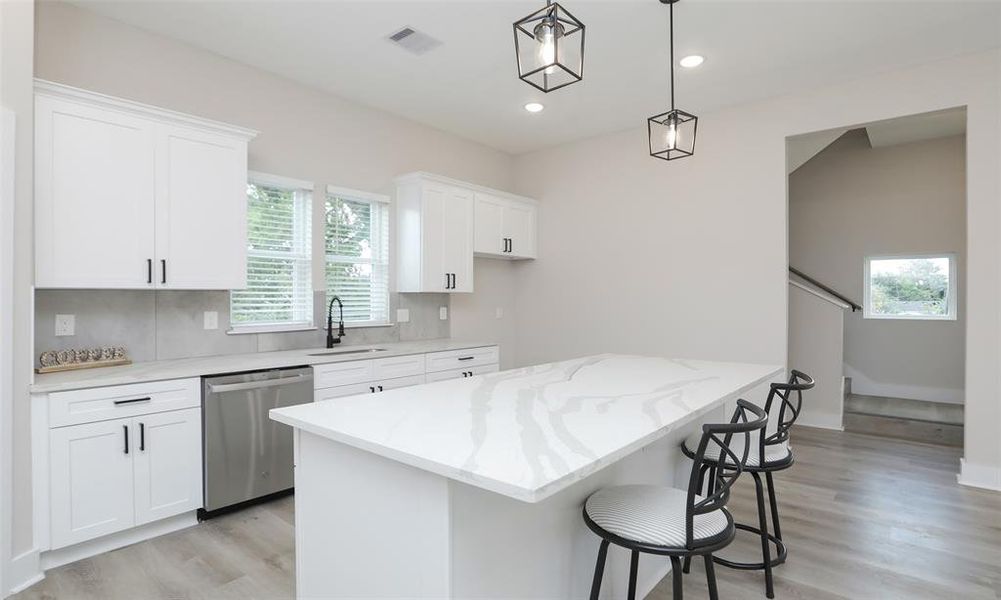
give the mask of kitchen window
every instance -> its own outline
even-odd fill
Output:
[[[957,268],[955,254],[938,254],[934,255],[921,255],[866,257],[864,268],[864,318],[872,319],[955,320],[957,311]]]
[[[325,204],[325,281],[328,303],[335,294],[344,303],[344,321],[349,326],[389,325],[389,199],[384,196],[328,186]]]
[[[251,172],[247,186],[247,289],[231,291],[231,323],[233,333],[298,330],[313,328],[313,288],[311,278],[311,240],[312,184],[270,175]]]

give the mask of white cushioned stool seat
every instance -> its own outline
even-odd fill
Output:
[[[765,465],[781,463],[789,459],[791,451],[788,441],[783,443],[766,446],[765,451]],[[759,467],[760,457],[759,436],[753,432],[750,436],[751,445],[747,458],[746,467]],[[693,454],[697,452],[702,436],[701,428],[688,437],[683,443],[685,450]],[[745,438],[745,434],[737,434],[732,436],[729,449],[739,458],[743,456]],[[710,462],[719,462],[721,451],[720,445],[710,440],[705,453],[705,459]]]
[[[687,492],[672,487],[647,485],[625,485],[602,489],[591,495],[585,502],[585,512],[594,523],[606,531],[628,540],[654,545],[675,548],[684,548],[686,544],[686,526]],[[722,510],[716,510],[702,515],[695,515],[693,519],[693,541],[704,540],[724,532],[728,526],[728,518]],[[695,504],[703,498],[696,496]]]

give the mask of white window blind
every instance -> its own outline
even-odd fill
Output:
[[[325,206],[325,279],[328,302],[335,295],[343,301],[345,322],[357,325],[389,324],[389,222],[388,199],[381,196],[330,187],[327,191]]]
[[[268,331],[309,327],[313,325],[313,300],[311,276],[311,184],[253,173],[247,187],[248,206],[247,217],[248,240],[247,273],[247,289],[231,291],[231,324],[236,331]]]

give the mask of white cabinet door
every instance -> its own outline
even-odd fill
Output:
[[[132,458],[136,448],[132,419],[119,419],[108,421],[57,428],[50,431],[50,475],[51,549],[59,548],[129,528],[135,524],[133,462]]]
[[[523,202],[511,201],[504,210],[504,233],[508,240],[508,256],[520,258],[536,258],[536,207]]]
[[[422,257],[421,278],[421,292],[450,292],[450,277],[446,268],[445,259],[446,215],[449,204],[449,191],[447,186],[435,183],[424,184],[421,194],[421,212],[422,232],[419,251]]]
[[[487,194],[477,192],[475,196],[474,231],[474,252],[481,254],[499,255],[505,253],[504,212],[507,205],[506,201]]]
[[[35,148],[35,285],[40,288],[149,288],[153,286],[151,269],[154,258],[153,214],[154,206],[154,124],[150,121],[114,111],[38,95],[36,99]]]
[[[202,504],[201,415],[199,407],[136,417],[132,422],[135,487],[135,512],[136,524],[140,525],[200,508]]]
[[[424,384],[426,381],[424,374],[383,380],[374,382],[377,393],[378,392]]]
[[[444,272],[452,274],[452,284],[449,291],[471,293],[474,287],[473,274],[473,258],[474,216],[473,195],[471,191],[458,188],[450,188],[446,197],[446,206],[444,214],[443,237],[444,244],[443,253],[443,262]]]
[[[157,287],[171,289],[237,289],[246,287],[246,204],[247,144],[243,140],[181,127],[163,125],[160,129],[158,149],[158,179],[156,205]]]

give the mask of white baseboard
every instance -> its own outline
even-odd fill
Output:
[[[873,381],[863,373],[845,362],[844,367],[844,374],[852,379],[850,391],[854,394],[908,399],[955,404],[965,404],[965,399],[964,389],[940,388],[890,383]]]
[[[165,519],[63,548],[41,553],[40,562],[42,569],[46,570],[120,548],[189,527],[197,525],[197,513],[193,511]]]
[[[1001,468],[989,465],[980,465],[968,463],[965,458],[960,458],[961,468],[957,478],[958,483],[965,486],[1001,492]]]
[[[11,559],[9,578],[10,587],[4,597],[15,594],[33,585],[44,578],[44,574],[40,568],[39,553],[37,550],[31,550],[15,557]]]

